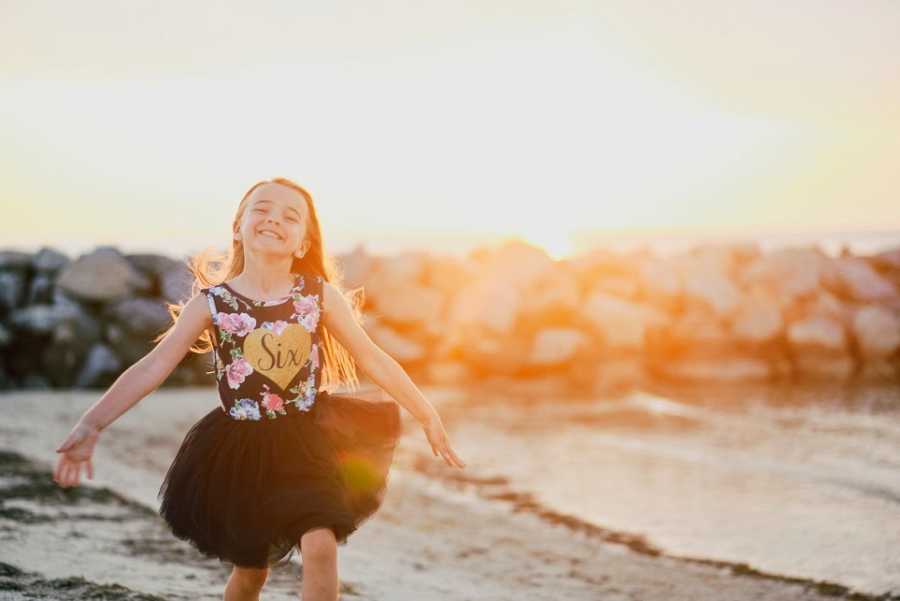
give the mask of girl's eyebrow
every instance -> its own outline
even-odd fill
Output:
[[[274,202],[268,199],[260,199],[255,202],[254,205],[257,205],[265,202],[270,203]],[[298,218],[302,219],[302,217],[298,211],[292,207],[287,207],[291,210],[297,214]]]

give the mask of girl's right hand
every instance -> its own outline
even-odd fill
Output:
[[[60,486],[65,487],[78,485],[82,468],[85,468],[88,479],[93,479],[92,453],[99,437],[100,431],[95,427],[84,423],[78,422],[60,446],[55,450],[60,454],[54,474],[54,479]]]

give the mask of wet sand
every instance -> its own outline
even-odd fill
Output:
[[[457,448],[472,469],[454,471],[433,457],[423,434],[404,412],[404,433],[383,508],[339,552],[342,599],[386,600],[729,599],[794,599],[877,598],[854,593],[839,585],[765,574],[738,563],[673,558],[660,553],[647,541],[541,506],[502,478],[483,478],[479,474],[491,465],[478,445],[460,432]],[[93,596],[110,599],[219,599],[231,566],[204,557],[171,535],[156,514],[156,494],[166,468],[188,427],[217,403],[212,388],[158,390],[118,420],[101,438],[95,457],[95,479],[75,489],[61,490],[51,479],[56,447],[81,412],[97,399],[97,393],[20,392],[0,395],[4,417],[0,430],[0,599],[77,599]],[[297,554],[289,563],[273,570],[262,597],[266,599],[296,599],[303,570]],[[452,390],[422,389],[445,414],[452,437],[467,396]]]

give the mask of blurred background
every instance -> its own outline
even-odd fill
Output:
[[[228,249],[231,222],[243,192],[260,179],[285,175],[309,189],[344,288],[364,288],[366,330],[409,374],[441,411],[457,449],[470,466],[462,477],[435,462],[412,423],[397,462],[397,490],[428,490],[415,477],[477,499],[479,508],[505,506],[588,536],[591,558],[610,545],[643,560],[661,555],[696,566],[725,566],[734,598],[813,598],[819,594],[900,599],[900,175],[900,6],[895,2],[562,2],[480,2],[282,3],[0,2],[0,399],[10,420],[0,430],[6,472],[40,481],[55,438],[127,368],[152,348],[152,338],[171,324],[164,303],[184,300],[191,289],[185,259],[204,248]],[[448,573],[427,575],[397,564],[389,581],[356,568],[363,598],[469,598],[447,584],[464,573],[473,598],[593,598],[627,577],[639,599],[662,598],[643,564],[612,568],[606,559],[557,577],[483,549],[491,560],[472,566],[455,546],[478,540],[477,511],[468,507],[469,539],[444,541]],[[170,598],[208,594],[217,584],[161,582],[152,564],[173,558],[143,537],[108,529],[109,549],[142,540],[134,556],[112,551],[105,568],[89,568],[75,556],[51,556],[34,507],[53,503],[37,485],[27,493],[6,482],[0,502],[26,513],[0,513],[21,557],[43,559],[39,573],[1,551],[10,581],[68,599],[52,580],[76,573]],[[147,418],[138,457],[125,458],[137,432],[109,431],[108,490],[153,509],[152,489],[190,419],[216,405],[210,355],[189,354],[156,395],[167,410],[136,408],[122,420]],[[684,599],[720,595],[722,583],[665,575]],[[584,551],[573,535],[556,547],[557,559]],[[383,512],[387,523],[405,498],[396,495]],[[98,558],[100,549],[52,538]],[[430,541],[439,526],[427,523],[415,531]],[[426,518],[449,500],[431,499]]]

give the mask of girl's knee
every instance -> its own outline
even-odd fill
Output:
[[[267,580],[269,573],[269,568],[247,568],[234,565],[233,568],[233,574],[243,588],[251,590],[257,589],[262,589]]]
[[[337,547],[335,535],[333,531],[330,527],[318,527],[307,531],[301,536],[300,545],[301,555],[305,564],[306,560],[330,562],[334,560],[337,554]]]

